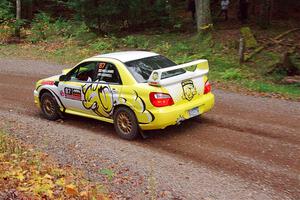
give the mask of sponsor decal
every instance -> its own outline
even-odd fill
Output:
[[[81,101],[81,91],[80,89],[70,88],[66,88],[68,87],[64,88],[64,94],[65,98],[75,100]],[[62,95],[62,90],[61,93]]]
[[[60,94],[63,98],[65,95],[64,91],[62,90],[61,89]]]
[[[87,84],[82,87],[83,96],[83,100],[82,103],[85,108],[89,110],[89,109],[94,111],[97,115],[104,117],[110,118],[112,114],[114,105],[117,101],[118,99],[117,94],[114,94],[109,86],[110,85],[103,85],[96,83],[92,83],[94,84]]]
[[[91,84],[87,84],[82,87],[83,99],[82,103],[85,108],[92,111],[101,117],[112,118],[114,106],[121,104],[126,105],[135,109],[138,113],[139,123],[142,124],[146,124],[150,123],[154,120],[154,116],[146,107],[144,100],[140,97],[136,91],[131,91],[132,94],[125,98],[120,95],[119,91],[115,88],[111,88],[109,84],[100,84],[96,82]]]
[[[114,70],[110,70],[100,69],[97,71],[100,73],[105,73],[114,74]]]
[[[98,77],[105,77],[112,78],[114,73],[114,70],[99,69],[98,72],[97,78]]]
[[[158,73],[156,72],[154,72],[152,76],[152,78],[154,81],[158,80]]]
[[[191,101],[196,94],[197,92],[195,88],[192,80],[188,80],[184,81],[181,83],[183,91],[183,95],[184,94],[182,98],[187,100],[190,101]]]

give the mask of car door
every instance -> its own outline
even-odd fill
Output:
[[[97,73],[98,62],[85,62],[80,64],[70,71],[66,76],[65,80],[60,82],[58,86],[60,92],[61,100],[63,104],[67,110],[72,111],[88,113],[92,113],[90,110],[86,109],[83,105],[83,94],[82,89],[85,85],[90,84],[92,84],[96,77]]]
[[[87,109],[92,110],[94,115],[107,118],[112,118],[113,113],[113,109],[115,105],[119,104],[120,99],[122,90],[122,81],[116,66],[112,63],[106,62],[99,62],[98,64],[95,81],[93,83],[87,84],[83,87],[83,106]]]

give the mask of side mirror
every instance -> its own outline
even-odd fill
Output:
[[[62,75],[59,77],[59,81],[65,81],[66,77],[66,75]]]

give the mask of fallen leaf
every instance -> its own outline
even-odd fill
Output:
[[[76,186],[72,184],[70,184],[65,187],[66,194],[70,196],[74,196],[78,194],[78,192]]]
[[[56,180],[55,184],[61,187],[63,187],[65,184],[65,179],[63,178],[59,178],[61,179]]]
[[[80,192],[80,197],[84,197],[87,198],[88,196],[88,192],[87,191],[84,191]]]

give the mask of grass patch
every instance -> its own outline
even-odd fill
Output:
[[[224,72],[220,73],[222,74],[221,77],[222,79],[227,80],[240,80],[244,77],[243,76],[240,70],[239,69],[231,68],[229,69],[228,69]]]
[[[108,199],[105,194],[106,190],[102,185],[98,184],[92,183],[84,179],[81,173],[70,168],[64,168],[60,167],[51,161],[46,154],[35,151],[19,141],[0,131],[0,186],[1,194],[0,198],[9,199],[15,198],[20,199],[104,199],[102,200]]]
[[[253,90],[265,93],[282,94],[288,96],[293,99],[295,99],[299,98],[299,89],[300,85],[298,84],[284,85],[280,85],[272,83],[263,82],[259,81],[244,81],[243,80],[242,85]]]

